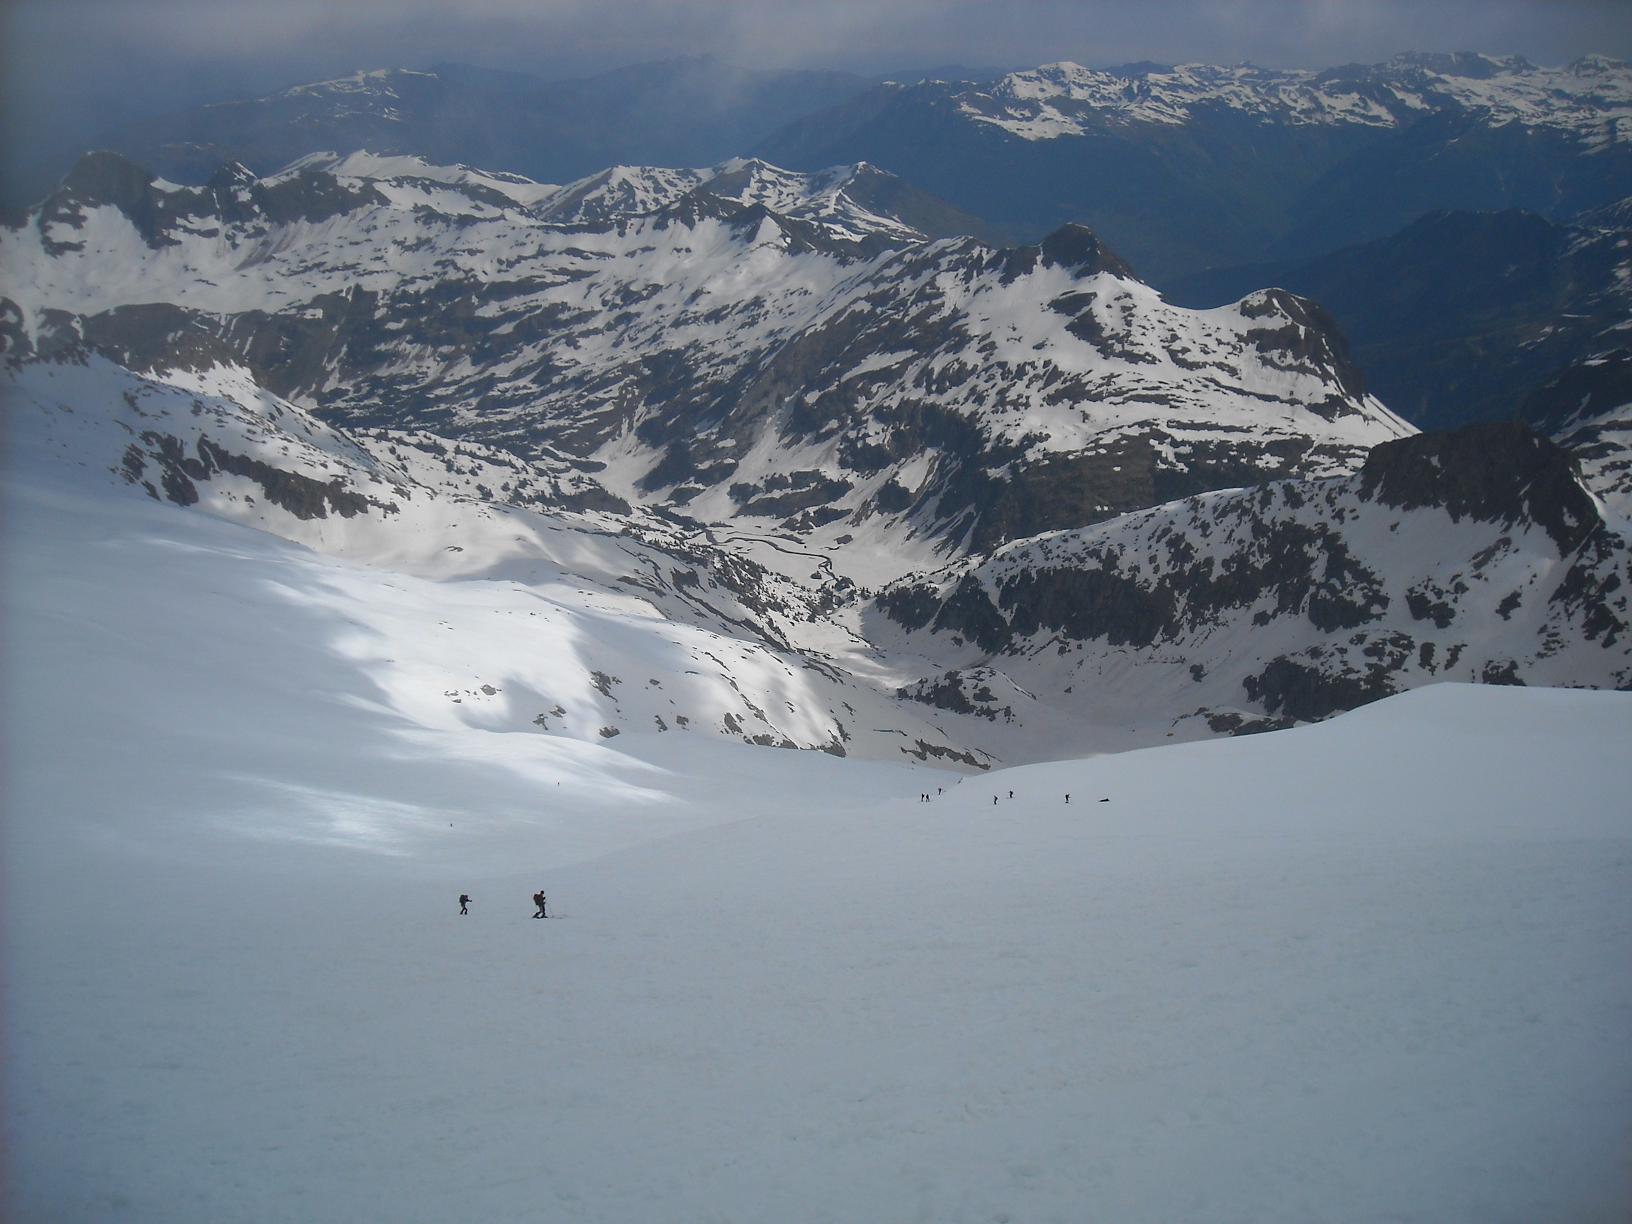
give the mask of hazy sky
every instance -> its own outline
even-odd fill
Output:
[[[484,0],[5,0],[7,72],[37,82],[109,69],[134,79],[150,68],[163,72],[223,64],[252,73],[307,65],[380,65],[448,57],[554,74],[584,72],[667,56],[704,53],[774,63],[878,70],[910,63],[970,62],[1027,65],[1064,58],[1099,64],[1133,59],[1235,61],[1246,59],[1270,65],[1319,65],[1384,58],[1396,51],[1477,49],[1557,62],[1592,50],[1623,56],[1632,51],[1632,0],[1017,0]]]
[[[1318,66],[1383,59],[1400,50],[1471,50],[1522,54],[1539,63],[1561,63],[1590,51],[1632,58],[1632,0],[954,0],[385,0],[0,0],[0,96],[8,159],[24,145],[45,146],[90,136],[112,118],[152,113],[199,101],[246,96],[359,68],[456,61],[565,77],[666,57],[707,54],[749,65],[832,67],[872,73],[951,64],[1012,67],[1069,59],[1097,66],[1135,60],[1253,62],[1275,66]]]

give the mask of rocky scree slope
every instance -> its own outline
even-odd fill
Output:
[[[941,555],[1089,522],[1205,489],[1353,471],[1373,444],[1411,431],[1370,395],[1329,317],[1314,303],[1274,290],[1201,313],[1169,306],[1089,230],[1068,225],[1037,246],[1000,251],[973,239],[934,239],[934,206],[865,165],[801,176],[749,161],[697,173],[628,169],[552,192],[474,172],[380,158],[315,159],[265,180],[228,166],[201,189],[169,185],[113,154],[90,155],[46,202],[0,229],[0,271],[12,297],[0,306],[0,334],[10,354],[45,355],[80,344],[138,372],[241,366],[266,390],[348,426],[422,430],[595,465],[600,484],[626,501],[677,507],[706,522],[756,522],[839,548],[840,537]]]

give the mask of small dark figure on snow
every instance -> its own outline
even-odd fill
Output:
[[[547,917],[546,906],[546,894],[541,890],[533,895],[533,901],[537,910],[533,918],[543,919]]]
[[[1069,805],[1070,801],[1070,794],[1066,792],[1064,799],[1066,805]]]
[[[471,899],[468,895],[461,894],[459,898],[460,909],[459,912],[462,916],[468,914],[467,906]]]
[[[999,801],[998,796],[994,795],[993,800],[994,805],[997,805]]]
[[[1014,797],[1014,793],[1011,789],[1008,793],[1008,798],[1012,800]]]

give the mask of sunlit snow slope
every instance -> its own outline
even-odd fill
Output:
[[[141,597],[107,607],[111,625],[169,624],[192,601],[214,608],[184,640],[201,650],[220,632],[250,661],[260,653],[232,601],[268,595],[263,612],[279,631],[333,641],[355,675],[327,679],[388,714],[408,736],[459,731],[476,756],[513,751],[522,760],[549,754],[544,737],[605,742],[625,733],[724,736],[763,746],[975,766],[990,757],[967,749],[956,717],[898,698],[892,664],[829,615],[845,584],[800,585],[716,544],[703,527],[629,508],[565,460],[548,465],[419,433],[335,431],[228,367],[164,380],[139,378],[97,357],[78,363],[34,363],[0,374],[0,392],[12,453],[7,475],[27,504],[58,506],[10,523],[7,535],[72,574],[90,558],[115,550]],[[187,541],[178,551],[143,547],[153,539]],[[301,608],[323,613],[295,628]],[[19,583],[19,595],[50,600]]]

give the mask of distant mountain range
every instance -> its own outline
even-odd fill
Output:
[[[695,167],[749,154],[798,171],[868,161],[982,219],[1011,241],[1034,242],[1067,221],[1091,225],[1158,287],[1179,276],[1273,258],[1302,257],[1387,235],[1429,211],[1527,209],[1557,220],[1622,199],[1632,178],[1632,69],[1617,61],[1591,56],[1561,68],[1536,67],[1519,57],[1401,55],[1385,63],[1318,70],[1143,64],[1100,70],[1062,62],[981,80],[931,77],[882,83],[847,73],[745,69],[708,58],[665,61],[565,82],[462,66],[376,70],[136,122],[110,132],[105,143],[174,182],[201,184],[225,162],[240,162],[263,176],[317,150],[414,155],[436,164],[468,164],[562,184],[618,164]]]
[[[993,82],[932,81],[886,85],[790,125],[755,150],[776,163],[800,169],[865,158],[1026,240],[1071,219],[1091,225],[1159,287],[1177,276],[1279,256],[1308,255],[1384,235],[1435,209],[1529,209],[1560,218],[1625,197],[1632,174],[1632,70],[1620,62],[1592,56],[1559,69],[1471,54],[1401,56],[1382,64],[1311,71],[1144,65],[1102,72],[1066,62],[1009,74]]]
[[[105,143],[174,182],[202,184],[226,162],[242,163],[258,174],[269,174],[316,150],[414,155],[439,164],[464,164],[517,173],[545,183],[566,183],[619,163],[681,167],[711,165],[743,153],[788,122],[856,96],[875,81],[843,72],[745,69],[702,56],[641,65],[580,79],[548,81],[525,74],[444,64],[426,72],[399,68],[362,71],[343,78],[294,86],[270,95],[203,106],[114,128]]]

